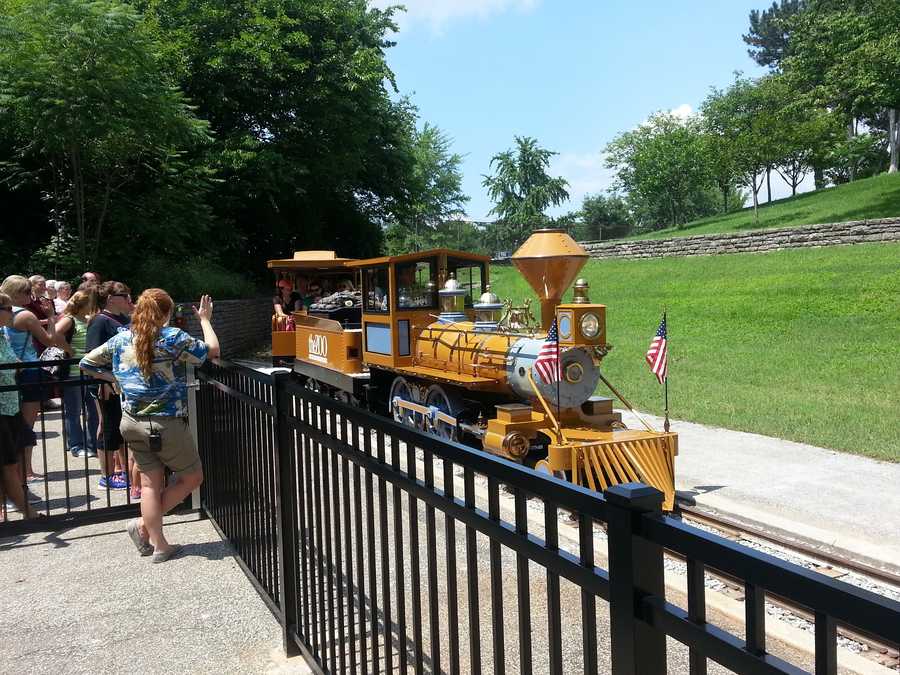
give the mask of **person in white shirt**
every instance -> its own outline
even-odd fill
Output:
[[[71,287],[69,283],[64,281],[57,281],[55,284],[55,293],[56,297],[53,299],[55,310],[57,314],[62,314],[71,295]]]

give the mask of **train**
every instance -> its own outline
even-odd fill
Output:
[[[631,407],[601,372],[601,363],[612,348],[606,337],[606,305],[591,302],[588,281],[576,278],[589,256],[563,229],[535,230],[510,259],[538,296],[540,316],[535,319],[529,302],[502,301],[490,288],[490,257],[462,251],[439,249],[365,259],[340,258],[332,251],[298,251],[290,258],[267,261],[277,278],[302,288],[304,279],[335,288],[340,281],[344,288],[291,313],[289,319],[273,316],[272,363],[289,367],[307,387],[352,405],[363,406],[423,432],[466,444],[599,492],[619,483],[642,482],[658,488],[664,495],[663,508],[670,512],[675,505],[674,464],[679,442],[675,432],[626,428],[612,398],[595,393],[601,383],[627,407]],[[535,363],[554,326],[559,360],[556,378],[535,368]],[[569,303],[562,298],[572,288]]]

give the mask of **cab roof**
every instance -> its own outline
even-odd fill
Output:
[[[450,257],[463,259],[478,262],[489,263],[491,259],[489,256],[451,249],[441,248],[394,256],[386,256],[364,259],[358,259],[350,260],[344,264],[348,267],[365,267],[426,259],[436,257],[443,255]]]
[[[268,260],[267,265],[268,269],[289,270],[334,270],[346,267],[347,263],[354,262],[356,259],[337,257],[334,251],[320,250],[311,250],[307,251],[295,251],[292,258]]]

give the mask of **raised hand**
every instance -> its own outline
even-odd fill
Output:
[[[201,295],[199,310],[197,306],[193,306],[193,310],[198,320],[205,320],[210,321],[213,313],[213,301],[209,295]]]

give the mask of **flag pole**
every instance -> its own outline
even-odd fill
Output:
[[[666,368],[666,377],[664,381],[664,409],[665,413],[664,424],[664,432],[668,433],[670,429],[668,398],[668,368]],[[664,306],[664,315],[663,320],[666,327],[666,332],[667,348],[668,350],[668,333],[667,310]]]
[[[557,412],[557,420],[561,419],[560,404],[561,395],[560,390],[560,382],[562,377],[561,368],[561,356],[559,352],[559,328],[557,323],[556,342],[556,364],[557,374],[556,372],[557,394],[556,404]],[[557,309],[555,306],[554,311],[554,321],[556,321],[557,313]]]

